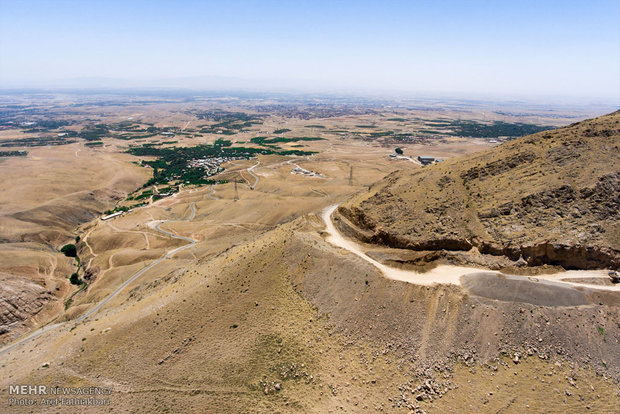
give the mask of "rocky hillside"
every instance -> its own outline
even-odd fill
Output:
[[[491,262],[520,266],[558,265],[568,269],[620,268],[620,110],[612,114],[524,137],[467,157],[456,158],[412,172],[395,172],[363,194],[342,205],[338,210],[339,225],[342,229],[366,242],[418,251],[470,252],[489,257]]]
[[[111,387],[110,403],[101,410],[68,405],[52,412],[211,413],[404,413],[547,412],[547,407],[559,407],[555,412],[582,413],[615,413],[620,403],[617,385],[620,374],[620,356],[618,352],[620,309],[618,295],[585,290],[580,306],[544,306],[516,301],[489,300],[450,285],[420,286],[388,279],[373,265],[324,241],[321,218],[310,214],[263,233],[248,242],[228,247],[215,254],[155,268],[91,319],[71,321],[3,355],[0,382],[0,412],[21,413],[41,412],[25,405],[8,407],[10,384],[70,384],[77,387]]]

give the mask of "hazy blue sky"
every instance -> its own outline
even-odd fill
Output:
[[[0,86],[35,86],[58,84],[62,79],[89,78],[95,87],[99,78],[121,78],[137,85],[155,84],[170,85],[208,82],[203,79],[181,80],[177,78],[218,76],[251,80],[239,85],[295,86],[307,89],[346,89],[492,94],[568,95],[620,100],[620,1],[499,1],[335,1],[182,1],[118,1],[108,0],[56,1],[0,0]]]

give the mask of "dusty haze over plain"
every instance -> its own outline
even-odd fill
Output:
[[[472,1],[460,2],[342,1],[288,2],[266,1],[218,2],[111,1],[101,2],[60,1],[1,1],[0,8],[0,88],[45,87],[169,87],[323,91],[448,93],[466,95],[501,95],[545,97],[558,96],[588,98],[614,104],[620,100],[620,5],[613,1],[587,1],[553,2],[549,1],[499,2]]]

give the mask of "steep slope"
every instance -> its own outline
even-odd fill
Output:
[[[66,384],[83,387],[110,387],[111,393],[96,398],[110,400],[110,406],[92,408],[87,412],[314,413],[341,412],[463,412],[496,412],[509,408],[514,412],[538,412],[550,405],[567,412],[612,412],[620,403],[615,384],[602,376],[617,379],[620,368],[617,349],[619,307],[616,296],[593,296],[591,305],[576,307],[543,307],[511,302],[488,301],[466,294],[455,286],[424,287],[386,279],[371,264],[324,241],[321,220],[311,214],[264,233],[247,243],[229,248],[212,258],[202,258],[150,281],[142,280],[93,318],[68,323],[0,357],[3,376],[0,382],[0,410],[8,400],[7,389],[10,384]],[[86,412],[84,406],[37,407],[40,412]],[[32,406],[12,406],[9,412],[33,412]]]
[[[90,254],[131,249],[142,251],[136,241],[147,235],[118,239],[113,227],[138,233],[149,220],[184,217],[190,203],[197,203],[196,220],[168,227],[200,241],[177,259],[169,260],[137,280],[85,321],[74,317],[99,299],[95,287],[73,305],[53,329],[1,355],[0,412],[192,412],[209,413],[266,412],[353,412],[539,412],[552,408],[564,412],[614,412],[620,404],[617,387],[620,376],[620,359],[616,348],[620,339],[620,302],[617,294],[578,288],[579,301],[555,304],[520,301],[516,294],[498,300],[477,295],[469,284],[422,286],[389,279],[366,260],[328,242],[323,221],[310,212],[328,207],[354,190],[318,188],[338,197],[310,197],[301,192],[287,193],[262,174],[259,188],[245,191],[239,201],[232,201],[232,184],[217,190],[218,201],[207,198],[208,190],[184,191],[174,200],[127,215],[87,234]],[[111,392],[96,399],[110,399],[107,407],[8,406],[10,384],[48,384],[81,387],[108,387]],[[141,266],[130,259],[138,257],[126,252],[108,258],[81,256],[96,266],[113,265]],[[350,226],[363,238],[373,239],[375,229]],[[365,197],[373,197],[390,183],[384,182]],[[127,267],[115,276],[130,275],[137,269]],[[442,164],[414,173],[430,174]],[[441,201],[427,200],[433,208]],[[291,176],[288,166],[282,173]]]
[[[465,157],[457,158],[414,171],[393,173],[371,188],[370,192],[357,197],[338,208],[340,228],[364,241],[418,251],[470,251],[490,256],[489,262],[501,268],[516,265],[558,265],[569,269],[620,268],[620,110],[611,114],[578,123],[552,131],[546,131],[511,141],[490,150]]]

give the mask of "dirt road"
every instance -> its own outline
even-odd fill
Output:
[[[159,228],[162,224],[174,222],[187,222],[192,220],[195,216],[195,203],[190,203],[190,217],[182,220],[170,220],[162,221],[154,226],[156,230],[170,237],[186,241],[190,243],[174,249],[170,251],[144,268],[134,274],[103,300],[75,320],[79,321],[83,321],[98,311],[103,306],[111,300],[127,286],[141,276],[146,272],[164,260],[183,250],[190,248],[196,243],[196,240],[184,236],[180,236],[166,230]],[[26,342],[69,322],[67,322],[45,326],[34,332],[25,338],[7,346],[0,350],[0,356]]]
[[[323,210],[322,218],[327,227],[327,231],[330,235],[326,240],[334,245],[343,248],[367,261],[377,267],[387,278],[421,285],[448,284],[460,285],[460,276],[469,273],[479,273],[480,269],[454,266],[439,266],[426,273],[421,273],[413,271],[398,269],[387,266],[373,259],[366,254],[362,245],[352,240],[345,238],[335,227],[331,219],[332,214],[339,205],[333,205]]]
[[[423,273],[389,267],[373,259],[366,254],[364,246],[356,241],[346,238],[338,231],[331,220],[331,215],[339,205],[332,205],[323,210],[321,216],[327,228],[329,235],[326,240],[336,246],[344,249],[358,256],[377,267],[387,278],[420,285],[449,284],[463,286],[462,276],[466,276],[469,281],[473,277],[506,276],[497,271],[483,270],[476,268],[446,265],[441,265],[427,272]],[[527,278],[532,283],[543,283],[551,288],[556,287],[586,287],[593,290],[598,290],[620,292],[620,285],[611,286],[571,282],[566,279],[608,279],[605,270],[572,270],[554,274],[542,275]],[[526,279],[521,276],[510,276],[509,280],[515,278]]]
[[[112,299],[129,284],[138,278],[143,274],[164,260],[183,250],[191,247],[195,244],[196,240],[188,237],[180,236],[160,228],[162,224],[173,222],[187,222],[193,220],[195,213],[195,202],[190,205],[191,214],[189,218],[182,220],[169,220],[163,221],[154,226],[154,229],[172,238],[188,241],[190,243],[172,250],[160,258],[156,260],[149,265],[137,272],[122,284],[113,292],[109,296],[87,312],[76,319],[79,321],[84,320],[100,309],[104,305]]]
[[[250,189],[254,189],[258,183],[259,182],[259,178],[258,176],[254,174],[253,170],[260,164],[260,161],[259,160],[256,164],[251,167],[247,168],[246,171],[255,179],[254,184],[250,184],[249,180],[248,183]],[[245,177],[241,176],[245,179]]]

